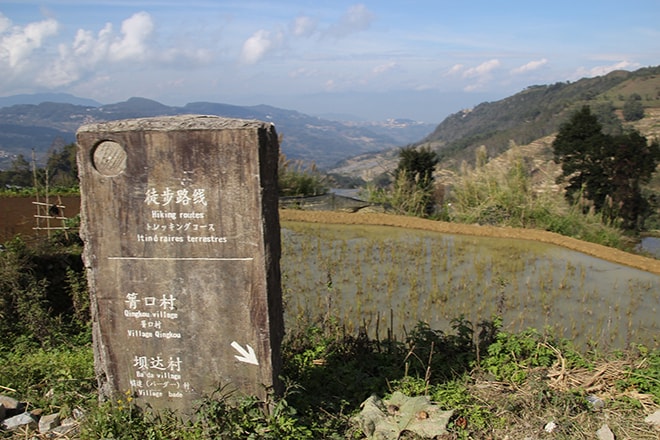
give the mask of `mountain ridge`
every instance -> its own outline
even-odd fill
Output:
[[[193,102],[180,107],[166,105],[147,98],[134,97],[122,102],[97,106],[87,106],[47,101],[36,104],[17,104],[0,108],[0,169],[9,167],[13,158],[20,153],[27,157],[34,150],[42,162],[52,146],[61,146],[75,141],[75,131],[83,124],[123,119],[186,114],[205,114],[233,118],[256,119],[275,123],[277,132],[282,138],[282,150],[289,159],[313,162],[321,168],[326,168],[345,158],[359,153],[390,148],[416,141],[430,132],[435,125],[411,122],[392,124],[385,122],[379,126],[372,123],[360,124],[326,120],[291,110],[282,109],[268,105],[244,106],[206,102]]]
[[[0,97],[0,108],[21,104],[38,104],[44,102],[50,102],[70,104],[81,105],[95,107],[101,106],[102,104],[92,99],[79,97],[66,93],[34,93],[32,94],[20,94],[2,97]]]
[[[463,161],[473,162],[476,148],[485,146],[490,157],[494,157],[508,150],[512,144],[524,145],[554,133],[573,111],[586,104],[605,119],[611,118],[614,109],[620,118],[625,100],[636,94],[646,109],[660,108],[660,66],[642,68],[632,72],[620,70],[611,72],[606,75],[545,85],[533,85],[502,100],[481,103],[469,109],[464,109],[450,115],[438,124],[427,124],[406,120],[392,120],[379,123],[329,120],[267,105],[243,106],[209,102],[193,102],[180,107],[168,106],[146,98],[133,97],[123,102],[95,107],[63,103],[43,102],[39,104],[24,104],[0,108],[0,157],[0,168],[6,168],[12,156],[30,151],[38,142],[42,156],[51,146],[44,143],[50,136],[58,144],[73,142],[76,129],[85,123],[120,119],[189,113],[208,114],[234,118],[255,119],[273,122],[282,138],[282,151],[290,159],[314,162],[322,169],[349,177],[361,177],[368,181],[390,172],[396,167],[398,150],[403,146],[427,147],[437,152],[440,158],[440,167],[456,170]],[[659,131],[651,121],[641,132],[645,135]]]

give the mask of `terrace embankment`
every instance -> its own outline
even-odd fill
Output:
[[[546,231],[460,224],[421,219],[413,217],[374,213],[352,213],[328,211],[309,211],[282,209],[279,214],[283,220],[338,224],[356,224],[400,227],[454,234],[532,240],[557,245],[598,258],[660,275],[660,260],[640,256],[597,244],[586,242]],[[26,197],[0,198],[0,209],[3,213],[0,219],[0,242],[4,242],[19,233],[26,235],[33,234],[35,208],[32,203],[34,199]],[[67,204],[66,217],[73,217],[79,213],[79,197],[64,197],[57,202]]]
[[[660,275],[660,260],[645,257],[605,246],[587,242],[546,231],[537,230],[461,224],[422,219],[414,217],[375,213],[354,213],[319,211],[285,210],[280,210],[280,220],[285,221],[299,221],[317,223],[356,225],[390,226],[431,231],[443,233],[489,237],[518,239],[529,240],[552,244],[608,261]]]

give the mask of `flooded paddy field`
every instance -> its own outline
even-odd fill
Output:
[[[502,315],[505,330],[551,327],[557,335],[571,339],[583,346],[592,343],[602,348],[619,348],[638,343],[657,348],[660,344],[660,261],[541,231],[461,225],[395,216],[282,210],[280,214],[282,222],[282,267],[286,323],[329,315],[339,317],[351,333],[365,325],[370,336],[385,338],[390,327],[399,339],[420,321],[428,322],[435,329],[450,330],[450,320],[463,316],[475,323]],[[1,198],[0,243],[19,233],[25,238],[46,234],[34,230],[36,209],[30,197]],[[66,205],[66,217],[79,214],[79,197],[63,197],[57,202]]]
[[[285,321],[289,323],[325,315],[339,317],[351,333],[364,325],[370,336],[384,338],[389,327],[399,339],[422,320],[433,328],[450,330],[451,319],[463,316],[474,324],[497,315],[502,317],[505,331],[516,331],[532,327],[539,329],[551,328],[555,335],[573,340],[581,346],[595,345],[600,348],[620,348],[639,343],[658,348],[660,295],[660,275],[602,259],[552,244],[528,240],[456,234],[374,225],[312,223],[288,220],[285,213],[282,224],[282,267],[285,302]]]

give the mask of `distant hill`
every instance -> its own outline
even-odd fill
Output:
[[[626,99],[633,94],[641,95],[643,105],[647,110],[660,108],[660,66],[644,68],[633,72],[616,71],[604,76],[583,79],[573,82],[562,82],[550,85],[535,85],[507,98],[494,102],[484,102],[470,109],[465,109],[451,115],[439,124],[430,134],[413,145],[427,146],[436,151],[442,159],[438,168],[457,169],[463,161],[472,162],[475,157],[475,150],[482,145],[486,146],[490,157],[495,157],[506,151],[514,144],[525,145],[555,133],[575,110],[586,104],[591,106],[594,113],[610,116],[612,107],[619,113]],[[395,168],[397,162],[396,149],[377,153],[363,154],[346,160],[331,171],[351,176],[361,176],[369,179]],[[653,137],[658,136],[658,120],[635,124],[644,135]],[[647,111],[647,121],[653,118],[654,112]]]
[[[485,144],[490,154],[494,156],[508,149],[511,142],[518,144],[527,144],[537,139],[556,132],[561,124],[577,109],[586,104],[591,106],[593,111],[604,113],[610,108],[621,109],[626,99],[633,93],[638,93],[642,98],[644,107],[660,107],[660,67],[640,69],[634,72],[615,71],[603,76],[571,82],[532,86],[521,92],[497,102],[483,103],[471,109],[462,111],[449,116],[428,136],[419,143],[437,150],[443,160],[456,162],[465,159],[472,160],[474,149]]]
[[[314,162],[321,168],[327,168],[348,157],[368,151],[378,151],[415,142],[432,131],[433,125],[407,121],[392,121],[363,123],[330,121],[297,112],[264,105],[242,107],[227,104],[204,102],[190,103],[182,107],[168,106],[152,100],[135,97],[123,102],[105,105],[81,105],[63,102],[44,101],[36,104],[22,103],[0,108],[0,169],[7,168],[17,153],[29,158],[33,149],[41,161],[52,146],[75,142],[75,131],[85,123],[134,118],[183,114],[203,114],[245,119],[255,119],[274,123],[278,134],[282,136],[282,150],[289,159],[298,159],[308,162]]]
[[[7,107],[20,104],[39,104],[43,102],[50,102],[71,104],[95,107],[101,106],[103,104],[91,99],[77,97],[73,95],[64,93],[38,93],[36,94],[21,94],[4,97],[0,97],[0,107]]]

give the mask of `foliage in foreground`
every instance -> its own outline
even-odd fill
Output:
[[[153,414],[147,409],[138,407],[129,392],[113,401],[96,404],[90,345],[41,349],[33,353],[11,349],[0,357],[0,379],[4,390],[15,389],[17,397],[47,411],[61,410],[68,415],[77,407],[86,413],[81,423],[79,438],[152,439],[201,439],[214,438],[237,439],[315,439],[364,438],[349,418],[358,412],[360,403],[372,394],[387,397],[398,390],[409,396],[426,395],[442,409],[455,410],[448,428],[453,438],[502,438],[506,435],[539,435],[547,422],[553,421],[560,427],[559,438],[590,438],[605,421],[614,430],[644,429],[642,418],[660,404],[660,352],[638,348],[625,353],[612,354],[606,362],[597,353],[580,354],[566,341],[556,340],[551,335],[532,330],[515,335],[500,330],[498,320],[482,323],[478,335],[470,322],[457,318],[449,332],[432,329],[421,322],[403,341],[370,339],[364,333],[354,336],[342,334],[338,323],[330,319],[299,329],[288,337],[284,349],[286,393],[282,396],[270,396],[266,402],[252,397],[235,397],[223,387],[197,403],[193,420],[183,421],[174,413]],[[596,394],[606,402],[604,408],[595,407],[591,401]],[[598,390],[595,395],[579,378],[587,377]],[[0,437],[11,438],[12,433],[0,433]],[[614,372],[617,377],[607,379]],[[636,438],[654,438],[650,435]]]
[[[373,393],[386,398],[397,390],[411,396],[426,395],[442,409],[455,410],[449,426],[451,438],[519,438],[543,434],[543,426],[551,420],[559,426],[557,438],[589,438],[606,421],[616,434],[634,430],[636,438],[653,438],[642,418],[660,404],[660,350],[641,347],[605,356],[596,352],[580,353],[567,341],[554,338],[550,333],[531,330],[514,335],[503,331],[500,318],[475,324],[458,317],[447,330],[434,329],[421,322],[403,338],[371,339],[364,331],[347,335],[341,322],[331,316],[299,323],[299,327],[291,328],[283,348],[285,395],[270,395],[266,402],[253,397],[238,397],[219,384],[218,390],[197,403],[193,420],[185,421],[171,413],[152,414],[147,408],[139,408],[130,393],[101,404],[97,402],[89,328],[80,312],[85,307],[74,305],[82,287],[75,281],[82,268],[72,263],[69,279],[54,296],[51,268],[54,261],[80,258],[78,244],[52,242],[32,248],[16,239],[0,254],[6,283],[1,292],[9,298],[24,295],[33,299],[25,303],[48,320],[49,332],[22,317],[2,321],[3,331],[13,337],[0,339],[0,392],[28,403],[28,410],[41,409],[46,413],[60,411],[64,417],[83,410],[79,438],[152,439],[319,439],[364,438],[350,418],[360,410],[360,404]],[[0,432],[0,438],[30,438],[25,433]],[[595,394],[606,403],[601,410],[589,402]],[[42,290],[32,288],[40,284],[47,286]]]

